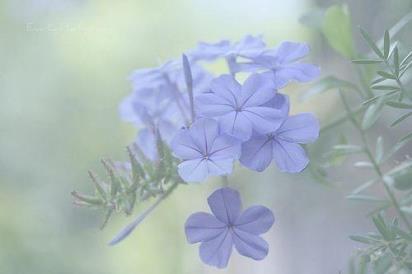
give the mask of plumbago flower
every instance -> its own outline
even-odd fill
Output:
[[[267,256],[268,252],[268,244],[259,235],[268,231],[274,223],[274,217],[272,212],[267,208],[263,206],[252,206],[242,212],[242,207],[239,192],[230,188],[225,187],[217,190],[210,195],[208,199],[208,203],[213,215],[208,213],[202,212],[192,214],[188,219],[185,225],[186,236],[189,243],[196,243],[201,242],[199,250],[200,257],[204,263],[221,268],[226,267],[231,256],[233,245],[241,255],[257,260],[261,260]]]
[[[248,141],[242,144],[242,152],[240,162],[245,166],[256,171],[262,171],[266,169],[274,159],[277,165],[281,171],[292,173],[301,172],[307,165],[309,160],[300,144],[305,144],[313,142],[319,137],[319,122],[311,113],[303,113],[287,117],[279,128],[275,129],[270,134],[256,134]]]
[[[190,128],[181,130],[174,138],[171,146],[173,151],[176,156],[183,160],[178,167],[178,173],[186,182],[200,182],[210,176],[226,175],[232,173],[233,164],[234,160],[238,159],[240,155],[240,142],[234,138],[220,133],[217,122],[210,119],[198,119]]]
[[[208,61],[223,57],[224,58],[234,58],[238,56],[240,57],[249,58],[256,57],[262,53],[266,46],[261,36],[255,36],[247,35],[242,39],[238,42],[232,43],[227,40],[223,40],[219,42],[212,44],[203,42],[199,42],[197,48],[191,51],[189,51],[189,55],[192,61],[204,60],[208,60]]]
[[[260,74],[252,74],[245,82],[242,87],[231,75],[223,75],[211,82],[210,92],[202,94],[196,97],[196,105],[198,115],[211,118],[216,118],[219,123],[221,129],[226,133],[243,141],[249,140],[254,130],[263,134],[271,131],[279,126],[284,118],[281,112],[264,105],[276,96],[276,90],[272,82]]]
[[[242,64],[238,64],[237,70],[242,71],[250,71],[263,70],[272,75],[272,78],[277,88],[282,88],[286,86],[289,81],[307,82],[312,80],[319,76],[320,72],[319,67],[312,64],[298,62],[308,54],[310,49],[306,43],[283,42],[278,48],[266,50],[259,55],[251,58],[251,63]]]

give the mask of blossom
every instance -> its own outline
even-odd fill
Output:
[[[186,222],[185,227],[186,236],[189,243],[196,243],[201,242],[199,253],[200,257],[204,263],[221,268],[226,267],[230,258],[232,250],[234,245],[236,249],[241,255],[257,260],[262,260],[268,253],[268,243],[259,236],[268,231],[274,223],[274,217],[272,212],[267,208],[263,206],[252,206],[242,212],[242,207],[239,192],[227,187],[216,190],[208,197],[208,203],[213,215],[208,213],[202,212],[195,213],[190,216]]]
[[[288,116],[279,128],[268,134],[262,135],[256,134],[248,141],[242,144],[242,152],[240,162],[245,166],[256,171],[262,171],[266,169],[274,159],[277,165],[281,171],[292,173],[301,172],[307,165],[309,160],[304,150],[300,144],[304,144],[313,142],[318,138],[319,132],[319,122],[311,113],[303,113],[298,115]]]
[[[176,156],[182,160],[178,167],[178,174],[187,182],[201,182],[209,176],[214,176],[230,174],[233,168],[233,161],[239,158],[240,154],[240,142],[234,138],[220,133],[217,122],[211,119],[202,118],[195,121],[189,129],[183,129],[173,138],[171,146],[172,150]]]
[[[252,63],[242,65],[241,63],[238,70],[255,71],[259,69],[267,70],[272,77],[275,83],[277,88],[283,88],[288,82],[292,80],[300,82],[307,82],[319,76],[320,72],[319,67],[312,64],[298,62],[299,60],[306,56],[309,52],[309,47],[305,43],[283,42],[278,48],[266,50],[259,56],[252,58]]]
[[[222,130],[229,135],[237,138],[243,141],[249,140],[254,130],[263,134],[269,132],[280,125],[284,117],[279,110],[264,105],[276,96],[276,91],[272,81],[268,81],[262,74],[252,74],[245,82],[242,87],[232,76],[224,75],[219,77],[212,81],[210,87],[211,91],[197,96],[195,102],[198,115],[205,117],[217,119]]]
[[[223,40],[219,42],[212,44],[203,42],[199,42],[197,48],[189,52],[190,59],[194,61],[203,60],[214,60],[221,57],[228,58],[234,58],[238,56],[248,58],[255,57],[262,53],[266,45],[263,41],[261,36],[255,36],[247,35],[242,39],[238,42],[232,43],[227,40]]]

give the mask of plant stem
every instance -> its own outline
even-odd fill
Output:
[[[373,155],[369,147],[365,132],[357,121],[354,117],[353,114],[345,97],[341,91],[339,91],[343,104],[349,116],[352,123],[358,131],[362,140],[365,152],[368,158],[372,164],[376,173],[379,177],[392,204],[396,210],[398,214],[405,224],[410,232],[412,232],[412,226],[408,219],[401,209],[395,195],[388,185],[387,185],[383,179],[384,176],[381,170],[379,165]]]
[[[112,246],[117,244],[123,240],[128,236],[129,236],[134,229],[155,209],[159,206],[161,202],[167,198],[179,184],[180,183],[174,183],[173,185],[156,200],[154,204],[153,204],[142,213],[136,217],[133,221],[122,229],[108,244]]]

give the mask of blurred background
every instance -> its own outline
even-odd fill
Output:
[[[207,210],[206,197],[221,183],[211,180],[201,186],[183,186],[158,208],[126,241],[115,247],[109,247],[106,242],[130,220],[122,216],[116,216],[103,231],[99,230],[103,214],[73,206],[70,192],[74,189],[85,191],[93,189],[86,172],[90,169],[103,173],[98,160],[105,157],[122,160],[126,158],[125,147],[134,140],[136,132],[133,126],[120,121],[117,111],[119,101],[131,91],[127,78],[133,69],[154,66],[195,46],[198,41],[214,42],[223,39],[238,40],[246,34],[263,34],[268,45],[272,46],[283,40],[308,41],[312,48],[312,61],[320,65],[324,75],[332,74],[349,79],[353,77],[351,63],[332,51],[313,26],[317,21],[299,20],[303,15],[330,6],[338,1],[272,0],[179,0],[171,1],[149,0],[1,0],[0,8],[0,273],[20,274],[69,273],[83,274],[136,273],[154,274],[199,273],[226,273],[333,274],[344,273],[351,255],[357,246],[346,236],[370,229],[368,220],[364,218],[368,208],[346,200],[345,196],[363,175],[350,173],[331,185],[320,184],[306,172],[295,176],[281,174],[273,167],[261,174],[252,173],[238,166],[230,184],[241,191],[245,206],[258,203],[271,207],[276,217],[276,225],[264,236],[270,243],[270,253],[263,262],[255,262],[234,252],[228,270],[220,271],[203,265],[199,260],[197,246],[186,244],[183,227],[186,218],[194,211]],[[366,47],[360,41],[356,26],[360,25],[378,37],[412,9],[412,0],[353,0],[345,1],[352,16],[353,33],[357,40],[357,49],[362,52]],[[323,121],[337,113],[335,93],[325,94],[302,103],[299,97],[309,85],[293,85],[285,91],[294,99],[293,112],[314,111]],[[388,132],[384,120],[376,130],[390,139],[397,132]],[[349,127],[346,134],[352,135]]]

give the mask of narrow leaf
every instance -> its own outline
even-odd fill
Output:
[[[395,79],[397,78],[393,75],[387,72],[383,71],[379,71],[376,73],[384,78],[389,79]]]
[[[403,109],[412,109],[412,105],[410,104],[403,103],[394,101],[388,101],[387,103],[386,101],[386,105],[387,105],[394,108]]]
[[[390,43],[390,36],[388,30],[386,30],[384,36],[384,58],[387,59],[389,55]]]
[[[412,112],[408,112],[410,113],[407,113],[403,115],[394,121],[391,125],[391,127],[393,127],[399,124],[406,119],[412,115]]]
[[[375,158],[376,162],[379,163],[381,162],[384,154],[384,147],[383,140],[382,136],[379,136],[376,143]]]
[[[397,46],[394,50],[393,56],[393,60],[395,71],[396,78],[397,77],[399,77],[399,72],[400,68],[399,63],[399,54]]]
[[[384,57],[383,54],[378,48],[375,43],[367,32],[361,28],[360,29],[361,33],[364,39],[372,50],[375,52],[378,57],[382,58]]]
[[[378,99],[377,102],[369,106],[364,115],[362,123],[362,128],[365,130],[370,128],[378,119],[381,113],[381,110],[383,106],[383,101],[382,97]]]
[[[357,64],[378,64],[383,62],[382,60],[370,59],[356,59],[351,61],[354,63]]]

